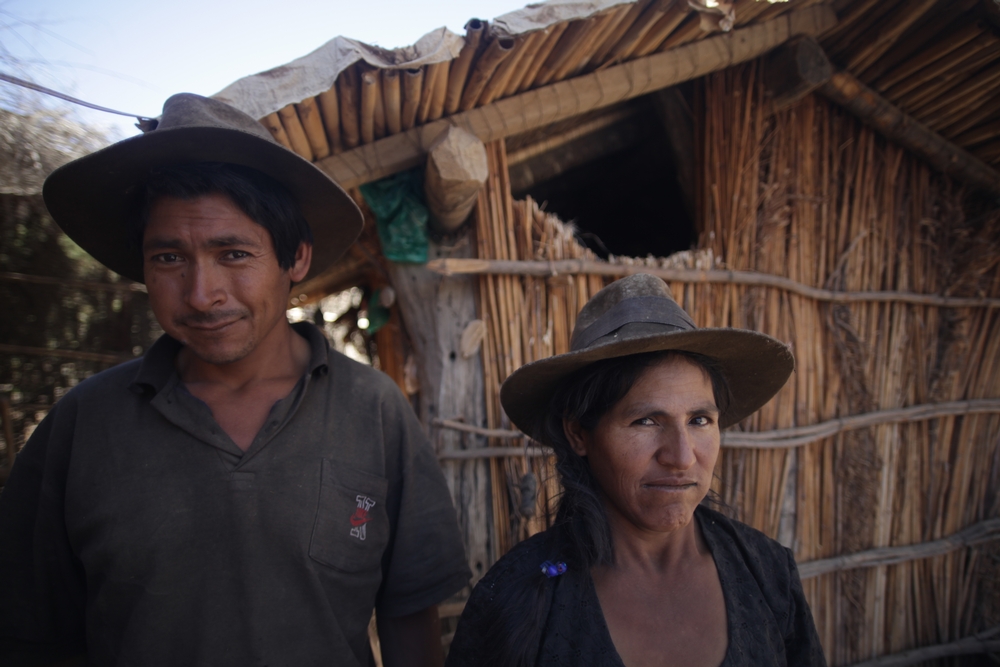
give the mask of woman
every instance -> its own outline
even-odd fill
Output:
[[[659,278],[637,274],[614,283],[597,293],[580,311],[568,353],[529,364],[516,371],[502,386],[501,402],[515,425],[554,448],[563,492],[554,527],[519,544],[496,563],[475,588],[459,623],[447,661],[448,667],[558,665],[663,666],[826,665],[791,552],[755,530],[704,506],[720,447],[720,431],[753,413],[782,387],[795,365],[787,346],[761,333],[732,329],[697,329]]]

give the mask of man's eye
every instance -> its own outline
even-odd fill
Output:
[[[698,426],[707,426],[711,425],[712,421],[708,416],[701,415],[694,417],[691,421],[691,423]]]
[[[225,256],[228,259],[242,259],[250,256],[249,252],[238,250],[231,250],[226,253]]]
[[[173,263],[181,260],[178,255],[171,253],[162,253],[153,256],[152,259],[153,261],[161,263]]]

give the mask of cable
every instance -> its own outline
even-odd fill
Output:
[[[128,117],[134,117],[140,121],[149,120],[153,120],[149,117],[142,115],[124,112],[104,107],[87,102],[19,78],[4,73],[0,73],[0,81],[2,81],[48,95],[95,110]]]

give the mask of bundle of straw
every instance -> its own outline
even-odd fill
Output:
[[[964,219],[961,191],[901,149],[888,143],[825,101],[814,97],[771,117],[754,64],[706,77],[696,115],[701,132],[700,239],[730,269],[766,271],[814,286],[853,290],[901,290],[933,294],[1000,295],[1000,216],[995,211],[972,225]],[[928,542],[998,513],[996,472],[1000,415],[945,416],[928,421],[871,427],[785,452],[726,450],[720,460],[718,491],[746,522],[793,546],[798,560],[811,560],[870,548]],[[897,303],[821,304],[805,297],[763,288],[677,285],[698,326],[738,326],[759,329],[793,345],[798,370],[776,399],[741,426],[748,430],[763,430],[809,424],[838,416],[929,402],[1000,397],[1000,315],[985,308],[949,308]],[[945,556],[890,566],[825,575],[806,582],[806,591],[831,663],[842,664],[919,646],[944,642],[979,631],[977,584],[991,565],[975,558],[975,550],[961,550]]]

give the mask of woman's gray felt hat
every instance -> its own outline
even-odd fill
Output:
[[[698,329],[688,315],[673,299],[667,285],[659,278],[646,274],[637,274],[616,281],[595,294],[579,312],[571,340],[571,351],[524,365],[508,377],[501,387],[501,403],[511,421],[525,433],[538,437],[554,391],[571,374],[597,361],[646,352],[672,350],[697,353],[714,359],[729,385],[733,399],[720,418],[720,426],[724,428],[736,423],[756,411],[778,392],[794,369],[794,358],[788,346],[767,335],[749,330],[726,328]]]
[[[314,235],[313,261],[307,279],[316,275],[336,261],[356,239],[363,225],[362,213],[347,193],[316,166],[277,143],[259,122],[225,103],[184,92],[166,100],[162,115],[146,133],[124,140],[60,167],[47,178],[42,193],[50,214],[71,239],[107,267],[135,281],[143,282],[143,263],[131,240],[130,225],[141,204],[145,183],[151,168],[201,162],[221,162],[253,168],[283,184],[292,194]]]

